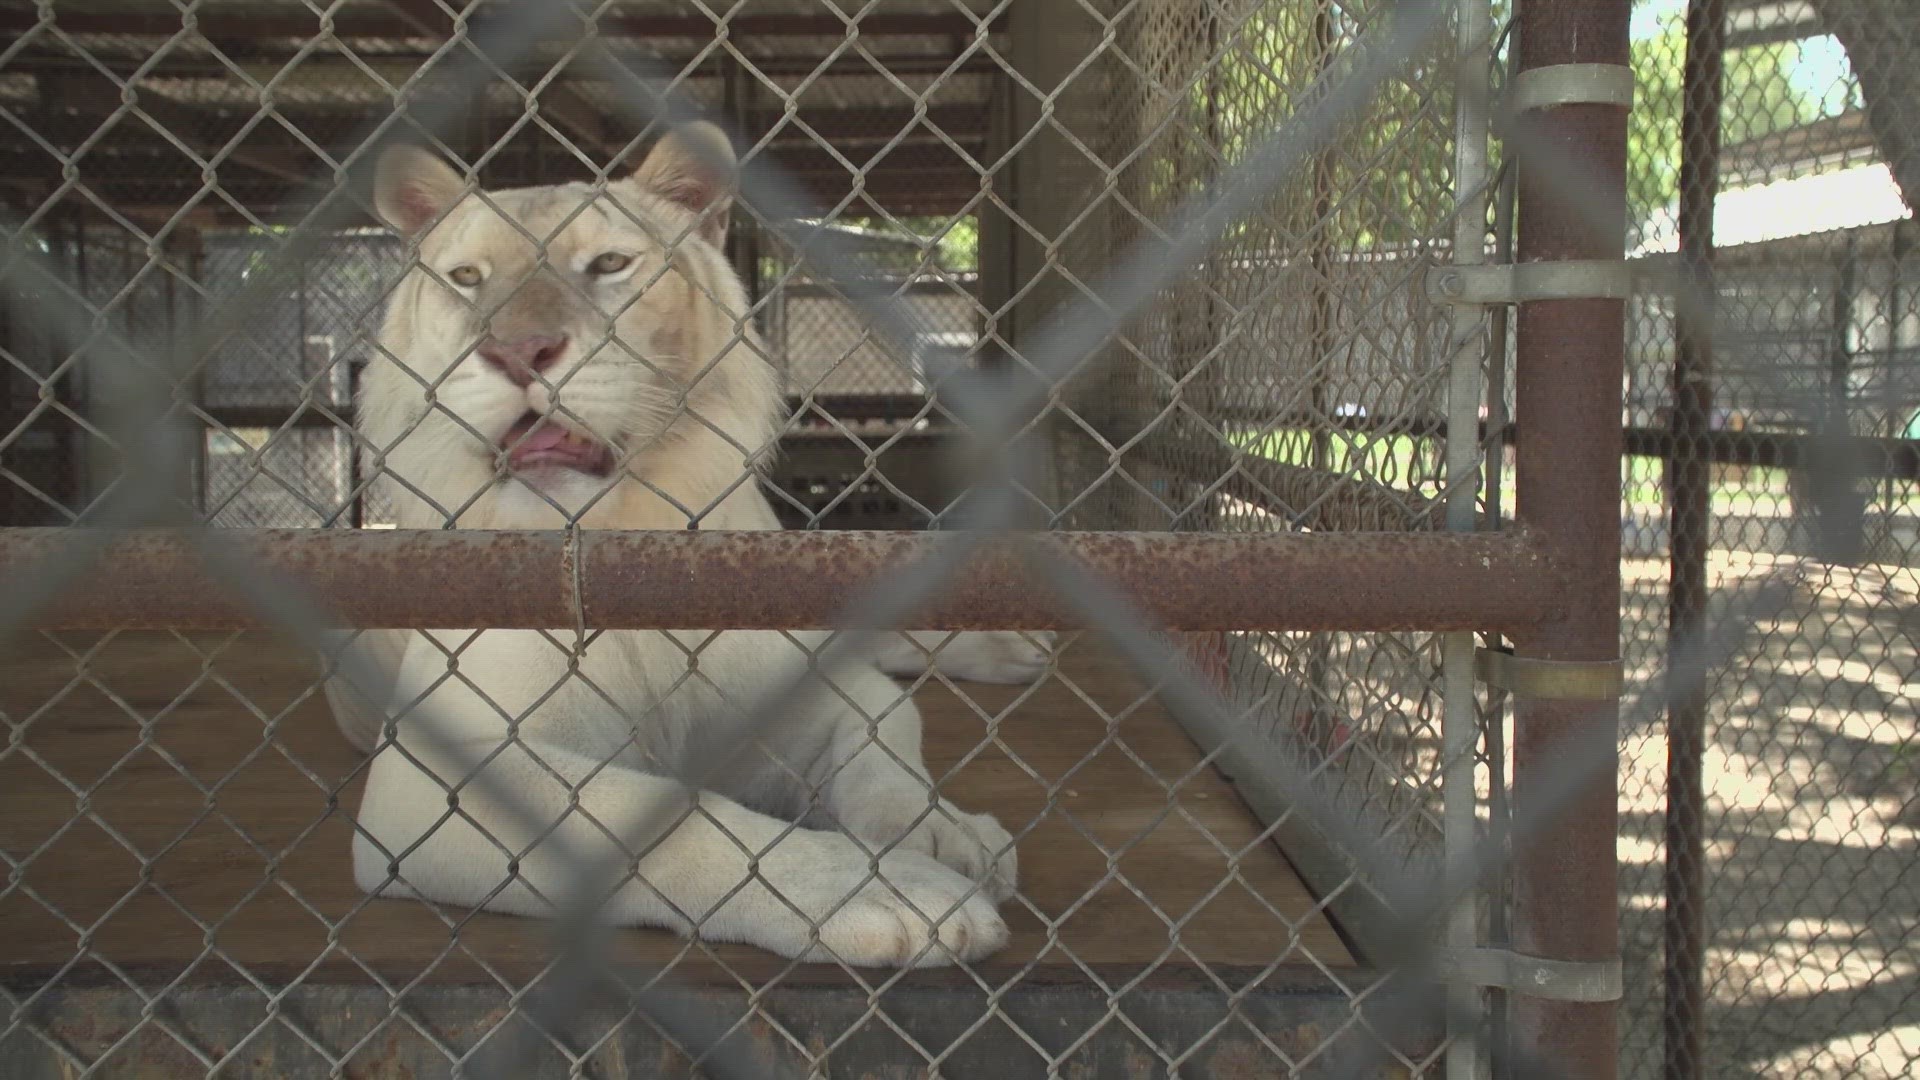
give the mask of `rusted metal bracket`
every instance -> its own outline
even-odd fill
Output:
[[[1516,656],[1509,650],[1481,648],[1475,652],[1476,678],[1483,683],[1523,698],[1602,701],[1620,698],[1624,686],[1623,664],[1620,660],[1586,662],[1541,660]]]
[[[1437,957],[1438,973],[1443,982],[1459,981],[1479,986],[1503,988],[1513,993],[1549,1000],[1592,1002],[1616,1001],[1623,997],[1623,976],[1620,958],[1589,962],[1553,960],[1530,956],[1503,949],[1477,948],[1442,950]]]
[[[1635,281],[1632,267],[1625,260],[1574,260],[1477,266],[1461,265],[1436,268],[1427,275],[1426,290],[1435,303],[1466,305],[1513,304],[1545,300],[1576,299],[1627,299],[1633,294]]]
[[[1631,68],[1622,65],[1600,64],[1560,64],[1530,69],[1517,74],[1508,87],[1503,104],[1509,114],[1570,104],[1597,104],[1631,108],[1635,95],[1635,81]]]

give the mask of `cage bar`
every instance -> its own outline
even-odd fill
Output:
[[[322,601],[344,626],[398,628],[571,628],[581,613],[593,628],[826,629],[851,598],[950,541],[939,534],[851,531],[721,532],[306,530],[259,530],[222,539],[231,553],[251,559],[267,581]],[[1557,567],[1523,534],[1249,534],[1055,533],[1029,535],[1024,542],[1051,547],[1126,589],[1144,611],[1170,630],[1502,628],[1517,631],[1552,618],[1570,587]],[[0,529],[0,577],[29,581],[62,552],[90,540],[105,544],[99,563],[32,617],[40,628],[165,627],[211,629],[258,626],[268,621],[232,593],[191,535],[149,529],[97,536],[70,529]],[[1080,625],[1070,608],[1032,576],[1016,537],[984,540],[936,601],[913,620],[924,629],[1061,629]]]
[[[1522,523],[1577,570],[1557,619],[1514,636],[1516,657],[1552,661],[1612,661],[1619,653],[1620,538],[1614,470],[1624,439],[1617,409],[1625,354],[1624,302],[1610,299],[1564,299],[1521,303],[1516,318],[1517,511]],[[1619,105],[1579,103],[1539,110],[1527,119],[1530,139],[1515,146],[1518,168],[1516,263],[1623,258],[1627,108]],[[1512,930],[1515,950],[1549,960],[1611,962],[1618,957],[1615,868],[1616,768],[1610,761],[1594,772],[1551,827],[1515,852]],[[1517,73],[1570,64],[1628,65],[1630,0],[1529,0],[1515,8]],[[1516,1048],[1554,1063],[1574,1080],[1616,1075],[1615,1002],[1553,1002],[1517,992],[1509,1000]],[[1517,820],[1525,820],[1549,794],[1541,783],[1586,733],[1618,724],[1618,703],[1514,698],[1513,803]],[[1578,198],[1564,189],[1544,159],[1565,154],[1591,187]]]

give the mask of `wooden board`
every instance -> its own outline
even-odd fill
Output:
[[[149,984],[182,975],[192,985],[224,985],[244,978],[367,983],[371,971],[384,979],[436,983],[519,982],[540,971],[550,953],[542,922],[361,896],[350,879],[348,851],[364,762],[335,732],[306,654],[273,638],[119,634],[103,640],[23,638],[0,661],[0,706],[18,741],[0,755],[0,844],[20,869],[20,884],[0,898],[0,976],[15,985],[39,984],[80,958],[61,983],[118,982],[106,964]],[[960,806],[994,811],[1019,839],[1022,897],[1006,906],[1014,942],[980,971],[1042,982],[1085,982],[1085,969],[1190,980],[1201,963],[1224,974],[1257,972],[1276,962],[1350,967],[1353,961],[1309,894],[1227,785],[1131,675],[1104,653],[1079,644],[1066,649],[1059,672],[1037,688],[927,685],[916,697],[926,717],[928,763]],[[657,930],[621,932],[621,958],[673,967],[683,981],[732,987],[785,973],[787,983],[850,979],[834,964],[796,967],[746,946],[694,944]],[[914,973],[936,983],[964,973]]]

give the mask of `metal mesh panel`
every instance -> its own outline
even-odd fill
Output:
[[[78,983],[62,967],[8,1000],[8,1054],[106,1073],[135,1058],[185,1073],[240,1068],[249,1040],[273,1043],[274,1067],[303,1072],[464,1065],[533,1014],[541,974],[498,950],[516,931],[458,911],[384,903],[345,890],[341,847],[383,844],[361,794],[389,783],[325,740],[323,706],[343,689],[264,640],[116,634],[46,637],[11,657],[9,788],[19,798],[84,805],[66,825],[8,808],[8,921],[91,973]],[[1337,970],[1353,961],[1309,897],[1284,893],[1284,860],[1144,690],[1096,657],[1055,670],[1051,648],[1003,635],[949,672],[941,656],[969,646],[937,636],[913,642],[920,679],[832,689],[859,718],[839,756],[905,779],[920,802],[934,795],[916,743],[895,745],[901,694],[953,700],[946,724],[1009,715],[1025,702],[967,686],[982,675],[1049,675],[1052,720],[1084,726],[1080,745],[978,735],[962,723],[953,757],[1002,761],[1035,811],[1019,836],[1069,853],[1058,896],[1019,902],[1033,943],[1001,970],[980,969],[966,933],[1005,932],[976,895],[993,881],[993,852],[976,886],[927,862],[892,887],[851,876],[857,896],[813,895],[787,870],[760,921],[800,920],[818,942],[779,945],[844,981],[809,1020],[780,1014],[791,965],[726,952],[726,902],[788,859],[777,848],[798,825],[704,802],[659,825],[718,833],[709,861],[746,855],[742,881],[663,919],[696,939],[659,951],[656,975],[748,997],[725,1006],[818,1070],[848,1062],[968,1068],[1014,1055],[1058,1072],[1145,1052],[1171,1068],[1240,1056],[1292,1064],[1327,1052],[1328,1038],[1277,1038],[1272,1023],[1239,1019],[1240,1003],[1269,996],[1269,968]],[[166,400],[130,400],[192,424],[197,509],[208,524],[242,529],[422,524],[420,489],[383,444],[343,427],[357,389],[400,350],[440,345],[375,330],[415,252],[389,235],[331,223],[308,234],[271,222],[320,141],[345,135],[337,112],[380,105],[380,82],[398,79],[420,27],[373,39],[351,9],[311,63],[339,71],[266,74],[275,36],[206,1],[173,68],[148,80],[133,43],[69,33],[84,17],[37,28],[33,62],[67,61],[141,105],[121,118],[145,129],[89,159],[83,131],[29,127],[55,156],[77,153],[94,185],[55,197],[104,201],[110,256],[60,267],[91,306],[163,359]],[[787,426],[792,442],[845,440],[865,453],[855,470],[801,462],[803,525],[833,524],[846,508],[872,526],[875,501],[908,526],[948,511],[939,443],[923,430],[932,384],[979,371],[985,347],[976,213],[952,187],[952,158],[984,149],[965,112],[988,100],[978,75],[906,58],[824,78],[832,41],[788,56],[739,49],[690,96],[727,114],[815,190],[851,183],[865,204],[798,222],[869,246],[838,265],[782,256],[794,213],[744,202],[733,264],[755,268],[754,310],[771,343],[746,342],[804,408]],[[436,135],[491,188],[580,176],[579,144],[616,159],[581,104],[618,105],[618,78],[590,78],[541,100],[540,120],[501,70],[482,88],[418,79],[425,97],[468,114]],[[521,715],[499,751],[558,767],[574,789],[608,778],[643,787],[655,746],[616,746],[608,759],[569,759],[540,729],[541,712],[622,710],[618,668],[600,672],[584,614],[568,647],[553,631],[527,634],[534,651],[571,651],[566,671],[534,701],[501,700],[485,638],[442,642],[446,684]],[[725,1046],[662,1024],[663,1004],[562,1031],[536,1020],[535,1053],[588,1068],[613,1044],[706,1063]],[[901,891],[937,960],[962,962],[962,991],[868,981],[864,966],[921,961],[840,928]],[[972,834],[1013,837],[935,798],[860,871],[900,873],[907,860],[884,849],[944,833],[948,861],[964,859]],[[844,761],[809,779],[806,845],[851,839],[888,805],[837,797]],[[641,632],[623,642],[679,642],[688,671],[667,690],[725,714],[728,645]],[[1115,1001],[1173,969],[1210,970],[1240,964],[1237,992],[1119,1012]],[[482,838],[479,859],[540,841],[463,791],[471,775],[439,797]],[[167,1002],[169,1018],[104,1020],[104,1039],[61,1029],[65,1008],[114,1009],[128,997]],[[581,817],[543,829],[592,844],[635,810],[574,794]],[[1080,796],[1142,787],[1173,822],[1073,809]],[[1350,1029],[1349,990],[1321,979],[1311,1008],[1287,1016]],[[372,1026],[306,1015],[312,993],[360,994]],[[822,641],[764,634],[755,647],[833,672]],[[413,891],[408,851],[384,851],[387,870],[360,868],[363,887]],[[1079,989],[1066,1007],[1017,1003],[1063,971]],[[510,1021],[447,1033],[432,1012],[503,1011]],[[139,461],[88,464],[82,496],[98,496]],[[1218,924],[1262,940],[1238,959],[1208,943]],[[242,727],[243,739],[164,729],[174,716]],[[418,752],[395,729],[378,748],[379,771]],[[407,724],[432,733],[445,703],[403,704]],[[642,893],[679,875],[648,878],[635,857],[619,888]],[[725,409],[679,402],[694,438]],[[906,400],[908,412],[860,418],[857,400]],[[153,229],[180,239],[179,266],[154,256]],[[172,162],[150,181],[125,176],[146,153]],[[185,966],[162,957],[183,935],[203,942]],[[468,492],[441,492],[432,508],[453,522]],[[112,848],[92,875],[68,871],[100,843]],[[1116,968],[1113,924],[1141,927]],[[436,381],[412,423],[447,412]],[[1430,1058],[1430,1040],[1415,1033],[1391,1052]],[[199,861],[220,844],[239,844],[222,872]],[[415,981],[456,980],[460,994],[413,993]],[[274,125],[235,131],[233,111],[256,111]],[[629,724],[639,733],[665,701],[650,701]],[[363,470],[389,505],[366,505]],[[738,444],[738,457],[772,454],[772,446]],[[908,335],[877,320],[876,297]],[[432,267],[458,281],[479,267]],[[987,1025],[993,1048],[967,1045]]]
[[[1624,647],[1630,671],[1651,672],[1664,663],[1670,628],[1712,620],[1756,581],[1789,571],[1794,589],[1731,662],[1682,685],[1666,723],[1628,732],[1622,753],[1622,914],[1629,978],[1666,989],[1628,1004],[1621,1072],[1634,1076],[1904,1076],[1920,1061],[1912,1020],[1917,1000],[1901,971],[1906,944],[1887,930],[1920,909],[1920,887],[1896,840],[1910,824],[1914,790],[1905,766],[1914,732],[1904,685],[1915,659],[1895,613],[1912,604],[1914,357],[1920,341],[1910,210],[1915,192],[1899,183],[1911,163],[1912,86],[1880,69],[1918,46],[1908,17],[1876,3],[1823,2],[1793,6],[1726,4],[1724,24],[1703,4],[1690,25],[1676,12],[1641,18],[1634,50],[1643,97],[1629,161],[1643,294],[1632,307],[1626,419],[1635,453],[1623,463]]]
[[[1444,475],[1443,418],[1447,368],[1446,311],[1428,302],[1419,286],[1425,268],[1445,259],[1452,223],[1450,54],[1438,46],[1418,61],[1429,77],[1389,81],[1356,132],[1315,155],[1283,193],[1236,227],[1195,277],[1157,296],[1074,403],[1081,421],[1062,424],[1067,447],[1091,443],[1062,482],[1074,521],[1085,526],[1242,532],[1404,531],[1435,528]],[[1177,4],[1134,6],[1109,78],[1126,90],[1092,97],[1086,107],[1121,122],[1105,131],[1125,161],[1101,235],[1120,245],[1144,232],[1144,224],[1241,157],[1272,121],[1310,102],[1333,62],[1388,6],[1264,2],[1203,9]],[[1431,857],[1438,850],[1439,653],[1428,635],[1318,634],[1217,635],[1193,642],[1262,736],[1314,756],[1412,854]],[[1322,889],[1353,885],[1337,867]]]
[[[1467,303],[1432,282],[1551,239],[1597,263],[1617,257],[1619,100],[1562,111],[1493,72],[1509,64],[1551,92],[1625,42],[1626,0],[1520,3],[1521,49],[1492,44],[1503,4],[1322,0],[1106,0],[539,4],[195,0],[169,8],[0,2],[0,115],[19,145],[6,162],[4,525],[173,525],[163,534],[8,528],[0,538],[0,861],[0,1073],[102,1075],[595,1075],[1518,1075],[1607,1073],[1618,998],[1630,1070],[1901,1073],[1913,1064],[1900,933],[1912,906],[1905,699],[1915,397],[1911,223],[1818,219],[1795,235],[1698,237],[1697,76],[1645,4],[1629,196],[1637,270],[1625,417],[1626,654],[1638,694],[1623,757],[1627,987],[1611,966],[1613,701],[1554,680],[1610,674],[1612,444],[1618,291]],[[1726,124],[1706,170],[1727,194],[1868,171],[1912,195],[1912,42],[1893,0],[1693,4],[1724,19]],[[1666,788],[1648,708],[1710,740],[1704,775]],[[1475,689],[1475,645],[1504,646],[1523,679],[1509,720]],[[1859,70],[1802,98],[1819,28]],[[938,537],[773,532],[787,526],[935,527]],[[1792,598],[1754,616],[1741,585],[1793,578]],[[439,318],[381,329],[383,307],[444,302]],[[1531,492],[1517,528],[1504,443]]]
[[[14,394],[42,402],[40,409],[23,408],[19,440],[9,446],[9,465],[18,460],[12,495],[22,508],[48,524],[72,524],[126,469],[125,446],[110,434],[113,415],[130,404],[109,382],[62,352],[58,340],[36,334],[18,306],[13,316],[25,347],[12,365]],[[121,229],[68,222],[43,239],[48,256],[69,270],[71,285],[96,312],[97,326],[146,340],[163,352],[190,321],[195,303],[192,250],[180,245],[167,245],[154,252]],[[65,301],[57,289],[32,298],[51,305]],[[179,489],[181,503],[191,503],[187,480]],[[14,456],[37,445],[46,449]]]
[[[767,480],[783,522],[798,527],[888,529],[929,527],[949,511],[957,495],[938,459],[954,438],[949,413],[936,405],[938,382],[952,373],[976,370],[983,352],[978,219],[964,213],[950,218],[917,215],[877,218],[846,217],[816,226],[844,243],[859,277],[857,291],[812,276],[806,261],[770,231],[741,246],[753,256],[757,324],[792,410],[785,445]],[[901,339],[875,324],[863,298],[885,296],[889,309],[909,328]]]
[[[263,428],[242,428],[208,434],[204,467],[208,521],[215,525],[248,528],[316,527],[344,523],[342,511],[353,503],[351,436],[344,431],[301,429],[280,432]]]
[[[873,327],[847,299],[831,286],[786,275],[767,295],[763,317],[769,330],[769,348],[776,352],[788,393],[794,397],[826,399],[825,407],[836,414],[856,418],[862,410],[859,403],[832,400],[850,398],[897,399],[887,411],[912,411],[928,394],[930,373],[970,362],[979,348],[979,303],[971,292],[972,275],[881,278],[870,284],[903,301],[903,309],[919,331],[906,356],[896,355],[897,348],[877,337]]]
[[[212,408],[281,406],[289,411],[309,402],[341,409],[351,404],[352,366],[364,362],[369,338],[404,262],[399,243],[385,233],[355,232],[335,236],[304,266],[291,291],[256,311],[256,318],[208,357],[201,385],[206,404]],[[279,243],[272,235],[213,233],[203,236],[202,280],[214,303],[230,302]]]
[[[368,360],[372,335],[403,265],[401,247],[390,235],[363,230],[332,236],[303,267],[288,291],[254,310],[254,315],[208,355],[197,381],[198,400],[217,429],[208,433],[201,507],[213,525],[260,528],[343,526],[391,521],[366,505],[380,495],[355,483],[357,444],[349,429],[357,371]],[[201,284],[212,307],[231,303],[283,240],[263,229],[238,232],[202,235]]]
[[[5,918],[52,966],[7,997],[7,1060],[108,1074],[142,1060],[174,1072],[480,1070],[491,1056],[591,1071],[631,1053],[716,1070],[729,1058],[725,1025],[752,1030],[815,1073],[865,1068],[1104,1070],[1145,1055],[1167,1069],[1306,1068],[1345,1043],[1421,1068],[1440,1052],[1424,1018],[1386,1041],[1363,1034],[1349,950],[1273,841],[1149,689],[1091,642],[934,634],[894,640],[883,664],[911,681],[840,671],[825,639],[763,631],[751,649],[800,663],[782,709],[822,696],[855,718],[828,748],[774,763],[769,783],[805,786],[780,819],[708,798],[681,808],[647,806],[653,783],[710,768],[646,734],[691,697],[711,724],[742,713],[741,746],[781,732],[727,680],[740,648],[714,636],[602,630],[584,613],[577,563],[574,630],[510,631],[539,656],[570,657],[552,683],[525,701],[489,682],[502,632],[416,640],[444,670],[424,700],[366,702],[344,679],[357,662],[310,612],[272,619],[327,665],[265,639],[140,633],[48,634],[9,654]],[[423,422],[453,416],[441,453],[473,433],[454,377],[436,375],[398,440],[347,427],[367,382],[443,342],[378,327],[412,263],[424,289],[501,268],[441,265],[347,209],[322,225],[281,225],[309,173],[325,188],[348,173],[330,142],[356,147],[350,116],[387,107],[394,83],[463,119],[424,133],[490,192],[591,174],[609,190],[650,154],[602,118],[631,104],[617,73],[579,71],[532,103],[519,64],[481,49],[481,88],[422,73],[421,50],[471,39],[473,26],[417,9],[399,26],[369,8],[342,9],[329,37],[272,31],[305,15],[201,2],[163,73],[138,68],[159,20],[88,35],[86,14],[36,19],[22,63],[36,73],[68,66],[138,107],[87,106],[134,129],[90,147],[87,121],[15,120],[86,183],[55,187],[45,205],[85,215],[83,240],[51,261],[78,289],[77,323],[114,326],[160,365],[121,399],[43,393],[69,340],[9,337],[32,379],[17,400],[66,399],[80,418],[148,409],[192,435],[188,498],[205,524],[243,530],[453,523],[485,491],[423,491],[396,448]],[[645,72],[648,93],[675,90],[738,126],[747,158],[800,181],[808,214],[743,189],[728,262],[747,269],[751,310],[732,314],[743,362],[714,378],[752,384],[763,365],[800,409],[778,426],[791,459],[779,511],[800,526],[963,524],[949,459],[966,405],[967,383],[1031,363],[1008,323],[1041,330],[1036,300],[985,278],[988,219],[1003,253],[1027,193],[985,162],[1022,141],[992,117],[1014,72],[983,28],[961,56],[941,56],[956,28],[937,11],[905,12],[889,59],[835,52],[845,29],[817,12],[720,20],[741,40],[716,62],[694,32],[681,73]],[[567,909],[540,844],[595,845],[630,829],[629,813],[651,828],[710,836],[709,865],[742,858],[740,880],[697,896],[632,853],[612,869],[618,891],[691,940],[638,937],[652,971],[554,970],[617,1008],[542,1014],[546,975],[511,923],[466,908]],[[502,882],[449,908],[370,898],[347,885],[411,896],[441,842],[392,843],[376,804],[394,766],[436,770],[448,691],[514,717],[493,758],[554,770],[572,790],[559,820],[524,824],[528,789],[491,803],[484,760],[433,794],[480,843],[463,861],[508,858]],[[613,646],[676,649],[687,671],[646,701],[604,659]],[[761,528],[733,506],[759,479],[745,471],[702,499],[647,527]],[[140,482],[142,443],[127,458],[54,451],[81,462],[72,507]],[[628,737],[578,757],[545,728],[553,714],[623,716]],[[730,422],[725,398],[696,397],[699,373],[677,388],[675,439],[698,439]],[[1077,269],[1119,259],[1119,237],[1084,232],[1042,262]],[[948,783],[989,783],[1008,830],[944,801]],[[1087,118],[1107,148],[1173,158],[1152,133]],[[327,710],[343,723],[392,708],[366,736],[375,764],[329,737]],[[718,1035],[676,1025],[671,1002],[718,994]],[[992,968],[980,936],[1008,934],[993,908],[1010,901],[1023,943]],[[1178,188],[1136,193],[1140,214],[1163,216],[1205,178],[1194,171]],[[905,785],[888,797],[854,800],[841,773],[876,773]],[[725,453],[757,465],[778,448],[750,427]],[[872,967],[953,964],[962,982],[921,981]],[[907,694],[929,712],[937,773],[925,768]],[[1311,988],[1278,1025],[1259,1008],[1296,981]],[[674,21],[622,24],[672,54]],[[1199,334],[1230,336],[1203,321],[1186,326],[1175,353],[1192,363]],[[1015,840],[1031,853],[1025,894],[1010,893]],[[1085,57],[1128,84],[1106,44],[1088,39]],[[515,375],[494,341],[464,360]],[[837,258],[795,255],[823,235],[841,241]],[[727,906],[742,892],[764,911],[745,925]],[[587,793],[609,781],[642,794],[609,802]],[[104,1018],[82,1033],[60,1018],[80,1008]],[[1047,718],[1036,740],[1011,728],[1027,714]],[[518,385],[580,401],[534,373]],[[255,599],[298,606],[297,594],[266,587]],[[661,356],[608,340],[651,371]],[[134,1002],[165,1004],[164,1019],[124,1012]],[[1044,681],[998,694],[984,682]],[[773,952],[728,947],[743,935]]]

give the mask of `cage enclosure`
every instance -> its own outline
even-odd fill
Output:
[[[1205,1076],[1742,1074],[1811,1062],[1868,1078],[1912,1065],[1907,999],[1875,975],[1840,994],[1875,1032],[1818,1035],[1837,998],[1793,999],[1773,925],[1910,980],[1885,929],[1913,907],[1912,875],[1873,853],[1911,840],[1890,671],[1910,674],[1915,306],[1910,212],[1912,85],[1879,0],[1634,5],[1627,0],[948,0],[681,2],[0,0],[7,306],[0,313],[0,859],[0,1073],[9,1076]],[[713,692],[715,741],[762,749],[782,728],[725,682],[726,631],[753,631],[832,685],[840,648],[809,633],[877,621],[895,679],[874,699],[833,686],[869,747],[918,709],[928,806],[991,812],[1019,858],[1004,946],[973,955],[943,934],[977,899],[901,919],[937,939],[919,968],[852,963],[817,950],[833,913],[812,912],[805,961],[706,932],[701,912],[606,930],[534,884],[537,855],[607,774],[650,771],[645,716],[569,775],[554,815],[482,852],[506,869],[475,905],[368,896],[352,854],[381,844],[366,791],[435,724],[437,688],[483,683],[505,633],[552,651],[565,674],[521,704],[484,703],[505,736],[445,793],[444,828],[477,821],[492,757],[527,750],[545,701],[600,698],[594,657],[645,639],[680,652],[655,697]],[[631,409],[722,448],[714,498],[687,500],[623,434],[548,432],[543,453],[614,453],[605,490],[538,527],[508,528],[427,495],[367,419],[417,340],[381,324],[432,288],[468,292],[483,329],[440,377],[398,384],[481,440],[505,487],[520,448],[456,415],[461,379],[512,383],[528,441],[590,394],[592,355],[567,372],[492,335],[545,278],[599,274],[560,241],[634,192],[685,230],[660,242],[659,270],[727,314],[725,342],[695,357],[678,323],[645,343],[604,335],[602,370],[688,361],[690,375]],[[1800,880],[1820,857],[1803,835],[1756,863],[1726,830],[1819,828],[1701,761],[1774,769],[1853,814],[1840,854],[1871,888],[1755,900],[1701,878]],[[492,264],[436,264],[432,225],[389,227],[430,182],[380,183],[383,149],[427,147],[467,197],[494,209],[534,269],[493,294]],[[315,647],[349,627],[436,643],[431,690],[342,694],[357,661]],[[1767,186],[1864,168],[1900,211],[1813,221]],[[701,797],[625,836],[587,811],[629,888],[650,888],[642,833],[712,816]],[[738,166],[690,152],[663,181],[642,165],[700,118],[724,129]],[[778,815],[797,832],[856,831],[831,794],[845,761]],[[623,483],[672,508],[650,525],[603,527],[593,503]],[[1804,734],[1878,762],[1879,788],[1788,747]],[[747,385],[780,401],[767,437],[746,439],[725,406]],[[773,845],[727,838],[744,869],[716,910],[773,873]],[[1786,50],[1843,68],[1842,91],[1817,101]],[[1754,1002],[1793,1021],[1773,1043],[1729,1035]],[[1727,208],[1746,198],[1788,228],[1742,237]],[[553,184],[566,200],[538,230],[517,210]],[[1761,610],[1743,588],[1790,575],[1790,600]],[[1624,681],[1656,685],[1617,730]],[[530,888],[555,920],[500,913]],[[1710,614],[1756,636],[1721,649]],[[369,745],[344,738],[335,714],[357,713]]]

